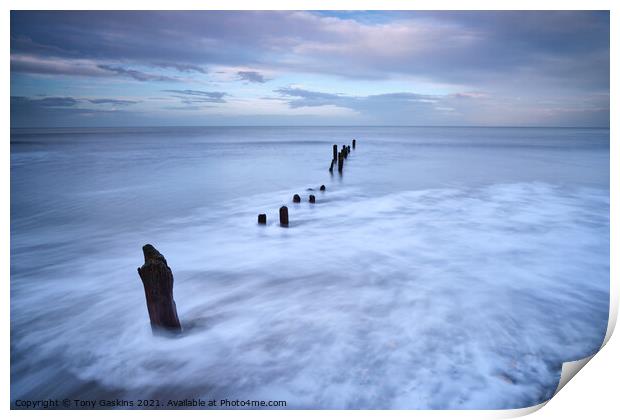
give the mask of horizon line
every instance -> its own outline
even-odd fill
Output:
[[[557,129],[566,128],[610,129],[610,126],[557,126],[531,125],[399,125],[308,125],[263,125],[249,124],[247,125],[128,125],[106,126],[30,126],[10,127],[10,130],[37,129],[41,130],[48,129],[102,129],[107,128],[112,129],[117,128],[315,128],[328,127],[332,128],[361,127],[367,128],[382,127],[424,128],[551,128]]]

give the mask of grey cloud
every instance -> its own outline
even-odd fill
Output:
[[[389,78],[400,74],[420,76],[443,82],[466,83],[506,82],[525,71],[529,81],[547,85],[547,75],[554,75],[557,80],[570,76],[581,85],[609,86],[609,12],[508,11],[504,12],[374,12],[380,19],[357,20],[306,12],[195,11],[187,12],[128,11],[84,12],[11,12],[11,48],[14,53],[140,63],[158,63],[180,69],[198,67],[208,64],[270,66],[282,70],[311,72],[369,79]],[[71,28],[58,32],[57,28]]]
[[[264,76],[260,73],[255,71],[238,71],[237,74],[240,78],[242,80],[243,80],[254,83],[264,83],[267,81]]]
[[[191,90],[187,89],[185,90],[164,90],[164,92],[172,93],[177,94],[173,96],[182,100],[183,103],[189,104],[202,102],[219,103],[224,103],[226,102],[224,98],[227,94],[225,92],[213,91]]]
[[[90,99],[87,101],[93,104],[108,104],[116,106],[123,106],[132,105],[138,103],[138,101],[128,100],[115,99],[105,98],[102,98],[98,99]]]
[[[115,66],[101,64],[97,66],[101,69],[109,71],[116,74],[129,77],[139,81],[157,81],[162,82],[179,81],[179,79],[174,78],[166,76],[156,75],[151,74],[131,69],[129,69],[119,66]]]
[[[284,87],[273,91],[279,93],[287,100],[290,108],[309,107],[331,105],[349,108],[356,110],[364,110],[370,107],[375,108],[386,104],[393,105],[400,102],[409,103],[415,102],[422,103],[430,103],[438,101],[441,97],[434,95],[424,95],[407,92],[400,92],[363,96],[352,96],[314,91],[297,88]]]
[[[96,117],[97,124],[104,122],[109,123],[114,120],[117,123],[130,114],[114,110],[84,108],[77,106],[81,101],[75,98],[67,97],[49,97],[40,99],[21,96],[11,96],[11,106],[10,113],[11,127],[47,127],[70,126],[78,126],[92,120]]]

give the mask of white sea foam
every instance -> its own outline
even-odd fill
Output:
[[[115,235],[66,222],[70,240],[46,248],[46,241],[58,240],[55,226],[40,226],[26,235],[14,232],[12,282],[12,398],[50,396],[139,397],[287,400],[288,408],[514,408],[536,404],[551,396],[558,381],[562,362],[587,356],[598,350],[606,329],[609,295],[609,192],[605,186],[569,185],[535,181],[410,189],[378,190],[347,182],[346,174],[342,182],[326,179],[327,192],[314,191],[318,203],[308,204],[306,184],[292,184],[290,189],[255,192],[177,214],[148,228],[148,238],[118,227]],[[175,300],[186,333],[178,340],[152,336],[136,268],[141,262],[140,245],[150,241],[165,255],[175,275]],[[277,210],[282,203],[288,205],[291,223],[288,229],[277,226]],[[256,225],[256,214],[267,211],[268,226]],[[301,204],[290,203],[292,192],[303,194]]]

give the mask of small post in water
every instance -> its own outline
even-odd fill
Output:
[[[356,147],[356,141],[354,138],[352,141],[352,148],[355,149]]]
[[[145,261],[143,266],[137,269],[144,287],[146,300],[152,331],[155,335],[161,332],[181,333],[182,329],[176,310],[176,305],[173,296],[173,285],[174,281],[172,271],[168,266],[165,258],[150,244],[143,245],[143,252]]]
[[[340,152],[338,155],[338,169],[339,173],[342,173],[343,169],[343,165],[344,161],[343,152]]]
[[[289,223],[288,213],[288,209],[286,206],[282,206],[279,210],[280,225],[283,227],[288,227]]]
[[[337,152],[338,154],[337,146],[335,143],[333,146],[333,161],[336,161],[337,159]]]
[[[300,203],[301,200],[299,195],[297,194],[296,193],[293,197],[293,202],[296,203]]]
[[[314,195],[309,195],[309,202],[311,203],[315,203],[315,199],[316,200]]]
[[[326,189],[325,185],[321,185],[320,187],[320,191],[325,191]]]
[[[265,225],[267,220],[266,215],[267,214],[259,214],[258,217],[258,224],[260,224]]]

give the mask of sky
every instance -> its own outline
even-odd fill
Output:
[[[378,11],[324,12],[302,11],[133,11],[11,11],[11,127],[274,125],[437,125],[505,126],[609,126],[610,52],[609,13],[585,11],[470,11],[462,12]]]

